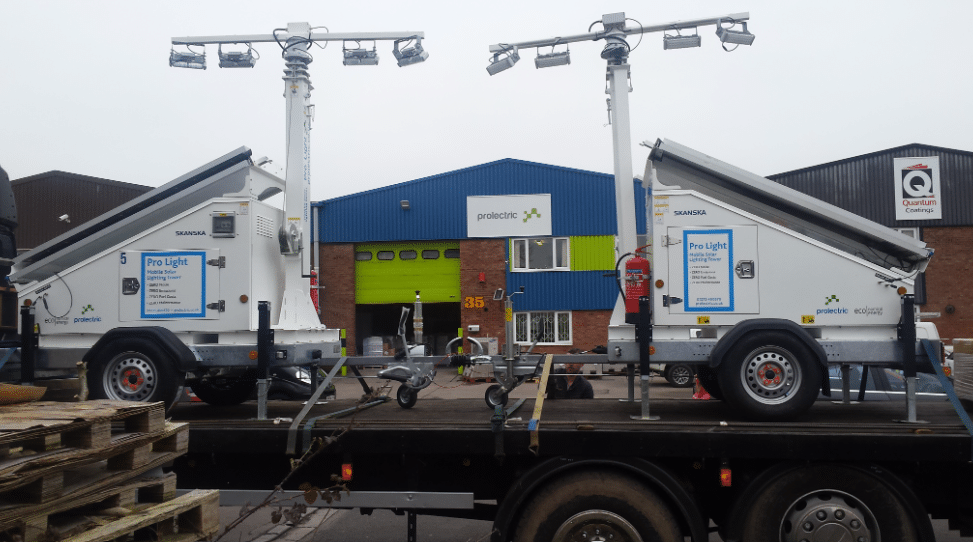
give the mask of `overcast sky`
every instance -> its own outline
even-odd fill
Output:
[[[754,45],[724,53],[711,27],[701,27],[702,48],[664,52],[660,33],[630,38],[633,91],[630,95],[634,172],[641,173],[648,152],[639,142],[665,137],[755,173],[769,175],[914,142],[973,151],[970,60],[973,1],[818,0],[632,1],[530,0],[522,3],[412,0],[334,1],[216,1],[0,0],[0,163],[13,179],[56,170],[157,187],[242,145],[275,161],[271,169],[283,176],[285,135],[282,63],[277,44],[255,45],[261,56],[255,69],[218,69],[215,46],[207,46],[208,70],[169,68],[170,38],[177,36],[267,34],[294,21],[339,32],[424,31],[427,62],[399,69],[387,41],[378,43],[379,66],[343,67],[340,43],[312,49],[311,76],[316,117],[311,135],[312,200],[327,199],[506,158],[612,173],[612,130],[607,124],[604,62],[599,56],[603,42],[572,44],[570,66],[536,70],[533,50],[525,50],[514,69],[488,76],[489,44],[582,34],[605,13],[621,12],[645,25],[749,11]]]

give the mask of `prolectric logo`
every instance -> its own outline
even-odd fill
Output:
[[[816,310],[816,314],[819,315],[825,314],[832,315],[844,315],[849,313],[847,308],[834,307],[832,308],[820,308]],[[836,304],[840,302],[836,295],[832,295],[825,298],[825,305],[826,307],[832,304],[832,303]]]
[[[836,295],[830,295],[832,296],[826,298],[825,305],[829,305],[832,301],[836,303],[840,301],[839,300]]]
[[[93,307],[90,303],[82,308],[82,315],[83,315],[90,311],[94,311]]]
[[[532,208],[530,212],[524,211],[525,215],[523,219],[524,224],[525,223],[533,216],[540,218],[541,214],[538,212],[536,208]]]

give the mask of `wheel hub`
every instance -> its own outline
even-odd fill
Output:
[[[874,516],[865,505],[850,495],[837,491],[820,491],[798,499],[791,507],[781,525],[781,541],[789,542],[880,542]]]
[[[801,381],[800,368],[789,352],[778,347],[762,348],[748,357],[747,362],[741,367],[741,377],[745,384],[747,392],[756,400],[765,404],[773,404],[785,402],[790,398],[792,392],[799,388]]]
[[[642,542],[641,538],[634,526],[622,517],[609,511],[599,510],[590,510],[577,514],[570,518],[561,525],[553,537],[553,542]]]
[[[142,401],[150,397],[155,387],[156,376],[154,367],[145,360],[135,356],[127,356],[116,360],[105,374],[105,388],[112,400]]]

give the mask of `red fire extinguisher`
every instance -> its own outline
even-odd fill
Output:
[[[639,312],[639,305],[638,301],[640,297],[649,296],[650,268],[650,264],[648,260],[637,255],[635,255],[626,262],[625,267],[625,304],[627,320],[636,319]]]
[[[317,312],[320,313],[319,303],[318,280],[318,275],[316,270],[311,270],[310,283],[310,297],[314,307]]]

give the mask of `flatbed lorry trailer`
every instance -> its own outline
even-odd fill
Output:
[[[480,399],[428,399],[407,410],[390,401],[339,400],[306,408],[302,418],[295,403],[269,402],[267,421],[254,420],[251,405],[218,408],[184,401],[171,409],[173,419],[190,422],[189,453],[175,464],[181,485],[221,489],[225,504],[259,503],[286,477],[280,498],[294,497],[302,504],[304,493],[339,485],[350,491],[332,506],[362,510],[387,509],[408,513],[413,536],[416,513],[494,521],[492,540],[621,540],[706,541],[713,524],[724,540],[874,540],[935,541],[929,517],[945,520],[963,536],[973,536],[973,438],[949,402],[921,402],[919,423],[903,423],[904,404],[893,402],[864,402],[850,405],[821,400],[794,421],[752,422],[724,408],[719,400],[657,399],[651,402],[658,421],[642,420],[640,403],[609,398],[545,401],[540,397],[511,402],[501,417],[484,408]],[[290,459],[299,457],[302,464],[292,473]]]

